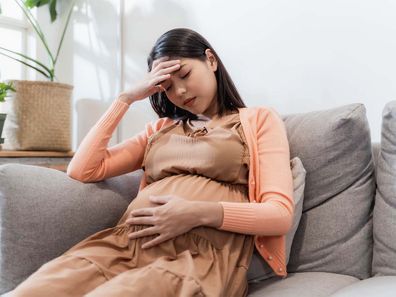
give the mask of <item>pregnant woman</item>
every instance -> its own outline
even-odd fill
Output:
[[[208,296],[219,297],[246,296],[248,291],[246,276],[253,252],[258,252],[278,276],[286,276],[285,253],[285,235],[291,227],[294,209],[292,177],[289,158],[289,147],[283,122],[277,112],[268,107],[246,107],[219,57],[208,41],[195,31],[183,28],[177,28],[164,33],[157,41],[148,56],[148,74],[131,89],[120,94],[83,140],[68,167],[67,174],[72,178],[86,183],[99,181],[140,169],[144,170],[138,194],[132,201],[116,226],[96,233],[78,243],[60,256],[43,265],[12,292],[9,296],[91,296],[183,296]],[[159,119],[147,124],[142,132],[112,147],[107,146],[114,131],[131,104],[148,97]]]

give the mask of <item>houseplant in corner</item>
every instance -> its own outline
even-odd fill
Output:
[[[16,92],[15,91],[15,89],[13,87],[11,82],[0,82],[0,104],[5,102],[5,98],[9,96],[9,92],[12,91]],[[4,138],[1,138],[4,124],[7,114],[5,113],[1,113],[0,111],[0,145],[4,142]]]
[[[33,69],[45,77],[47,81],[11,80],[16,91],[10,98],[8,114],[4,126],[5,141],[2,148],[13,150],[38,150],[69,151],[71,147],[71,107],[72,85],[56,82],[55,68],[66,32],[69,24],[75,1],[70,1],[69,9],[56,52],[52,52],[45,36],[37,20],[32,14],[31,8],[48,5],[53,23],[56,19],[56,0],[14,0],[22,11],[45,50],[48,57],[48,64],[28,56],[0,46],[0,54],[23,64]]]

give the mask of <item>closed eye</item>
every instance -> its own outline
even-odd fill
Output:
[[[188,72],[185,76],[181,77],[183,79],[187,77],[188,77],[191,72],[192,71]],[[166,89],[164,90],[169,91],[171,89],[171,85]]]
[[[182,79],[187,77],[190,73],[192,71],[188,72],[184,77],[183,75]]]

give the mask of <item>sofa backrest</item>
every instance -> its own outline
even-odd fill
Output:
[[[354,276],[361,279],[367,278],[371,275],[372,253],[372,213],[375,191],[375,179],[370,132],[364,104],[350,104],[336,108],[299,114],[291,114],[283,116],[287,130],[291,153],[291,158],[298,156],[307,170],[303,211],[300,223],[294,238],[288,268],[288,272],[317,271],[339,273]]]
[[[396,247],[396,158],[396,101],[391,101],[386,104],[383,110],[382,117],[381,142],[381,147],[378,156],[376,176],[377,178],[377,189],[375,199],[375,204],[373,218],[374,245],[373,252],[373,275],[377,276],[384,275],[396,275],[396,259],[395,255]]]
[[[376,173],[378,169],[377,168],[378,161],[381,147],[380,148],[380,143],[376,142],[372,142],[372,156],[375,169],[374,172]]]

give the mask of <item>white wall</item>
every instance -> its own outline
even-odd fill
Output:
[[[386,0],[258,0],[246,1],[220,0],[215,1],[207,0],[82,0],[74,19],[71,40],[72,62],[59,67],[60,77],[74,84],[75,117],[74,122],[74,150],[88,130],[118,94],[120,85],[127,88],[137,82],[147,70],[146,58],[156,39],[167,30],[177,27],[187,27],[198,31],[212,44],[222,59],[244,100],[248,106],[266,105],[274,107],[282,114],[318,110],[356,102],[365,103],[372,132],[372,141],[379,141],[382,109],[385,103],[396,98],[396,84],[392,83],[396,75],[396,1]],[[156,117],[146,99],[131,106],[123,121],[119,141],[133,135],[143,128],[145,122]],[[121,41],[117,39],[121,1],[126,5],[122,20],[124,24],[123,47],[119,48]],[[124,72],[120,71],[118,54],[123,50]],[[94,100],[87,103],[86,98]],[[113,137],[112,143],[118,140]]]
[[[74,151],[88,131],[95,123],[105,111],[112,102],[119,90],[120,81],[119,64],[119,46],[120,42],[119,29],[120,13],[118,0],[82,0],[75,13],[73,25],[74,43],[73,47],[74,55],[73,67],[74,98]],[[118,143],[116,131],[110,141],[110,145]]]
[[[396,77],[396,1],[386,0],[262,0],[251,1],[209,0],[195,1],[191,0],[139,0],[126,2],[125,22],[127,30],[125,36],[126,78],[129,84],[133,84],[146,69],[146,57],[156,39],[167,30],[176,27],[188,27],[201,33],[217,51],[231,75],[247,106],[264,105],[272,106],[282,113],[304,112],[334,107],[355,102],[365,103],[372,132],[372,141],[379,141],[382,109],[385,103],[396,98],[396,85],[394,81]]]

